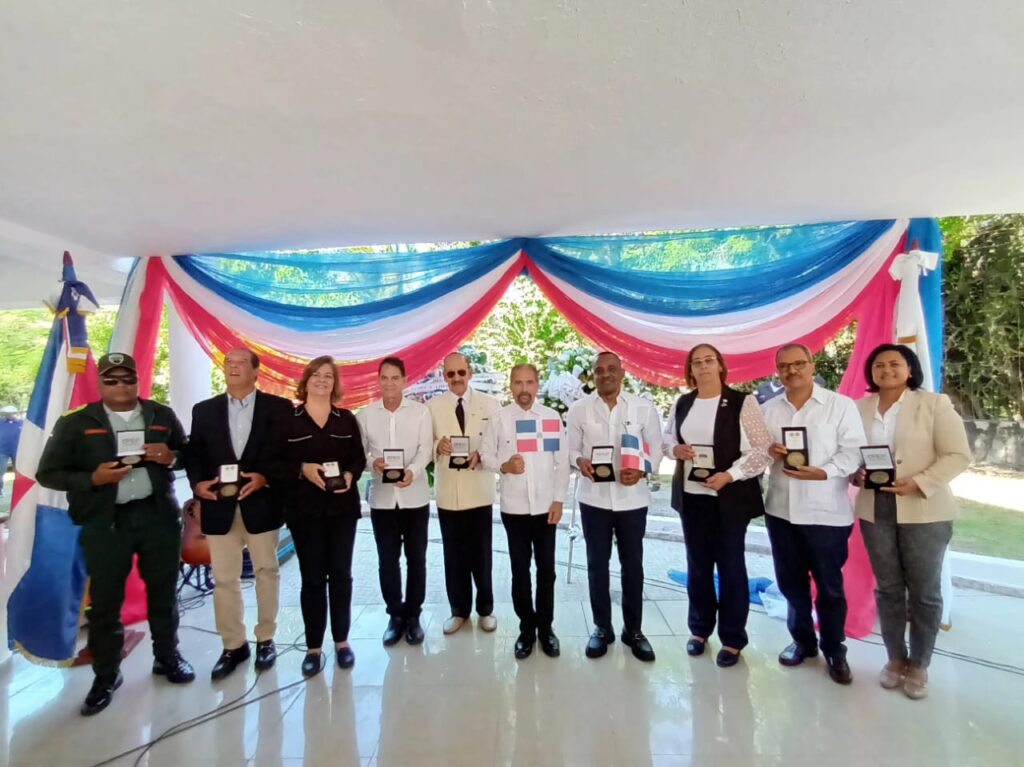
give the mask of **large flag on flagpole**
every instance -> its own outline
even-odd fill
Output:
[[[25,419],[19,447],[5,566],[0,584],[0,660],[15,646],[32,661],[65,666],[74,660],[76,638],[86,583],[84,560],[78,542],[79,528],[70,521],[65,493],[42,488],[34,478],[45,443],[55,423],[66,410],[98,399],[96,368],[88,347],[86,316],[99,308],[89,288],[77,279],[70,254],[65,251],[60,295],[47,301],[55,316]]]

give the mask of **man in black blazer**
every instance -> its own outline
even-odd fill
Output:
[[[249,349],[231,350],[223,361],[227,392],[194,405],[190,441],[186,462],[188,478],[201,509],[201,530],[207,537],[215,581],[214,600],[216,626],[225,648],[210,674],[213,680],[223,679],[251,655],[244,623],[240,582],[244,547],[248,547],[254,567],[258,615],[256,629],[256,669],[271,669],[276,659],[274,638],[278,608],[279,576],[277,553],[279,530],[283,523],[282,491],[289,478],[282,475],[282,425],[293,409],[289,400],[256,391],[260,358]]]

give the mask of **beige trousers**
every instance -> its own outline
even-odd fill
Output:
[[[247,642],[240,581],[243,561],[243,547],[248,547],[254,570],[258,621],[254,632],[257,642],[273,639],[276,631],[276,620],[278,612],[280,575],[277,554],[279,530],[256,534],[249,533],[244,526],[240,509],[237,505],[232,526],[227,535],[207,535],[215,584],[214,595],[215,622],[225,649],[237,649]]]

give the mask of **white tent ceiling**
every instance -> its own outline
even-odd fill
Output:
[[[101,299],[117,299],[125,257],[164,253],[481,238],[1024,210],[1024,6],[1016,0],[965,1],[733,0],[379,0],[372,2],[249,0],[198,3],[55,0],[5,0],[0,12],[0,306],[33,305],[58,274],[60,252],[68,246]]]

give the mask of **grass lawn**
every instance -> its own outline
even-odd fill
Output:
[[[979,503],[959,498],[960,515],[954,523],[954,530],[951,545],[953,550],[968,553],[1019,560],[1024,560],[1024,513]]]

